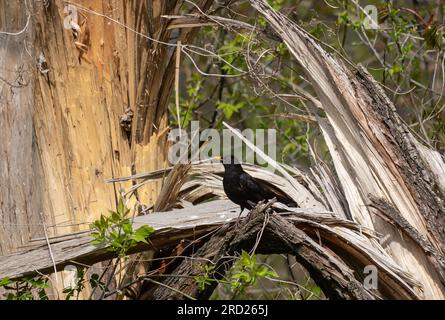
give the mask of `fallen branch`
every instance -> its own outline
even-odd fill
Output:
[[[217,281],[213,282],[200,292],[194,278],[202,273],[203,266],[210,263],[215,265],[213,276],[215,280],[220,280],[232,265],[233,261],[230,257],[242,250],[249,251],[258,243],[256,253],[269,254],[292,254],[309,272],[314,281],[320,286],[327,297],[331,299],[375,299],[381,297],[379,292],[366,289],[354,276],[354,271],[345,262],[326,247],[318,244],[307,234],[286,219],[265,209],[266,205],[260,205],[253,209],[237,230],[224,227],[199,249],[194,256],[199,262],[192,263],[186,259],[171,273],[177,275],[164,281],[165,286],[159,287],[153,290],[149,297],[151,299],[183,299],[184,295],[178,295],[178,291],[200,299],[208,299],[217,285]],[[418,297],[411,291],[393,289],[385,298],[402,299],[415,299]],[[257,243],[257,235],[263,231],[262,239]],[[348,263],[353,262],[349,259]]]
[[[239,228],[233,228],[233,223],[239,215],[239,208],[229,201],[220,200],[166,212],[159,212],[134,218],[134,229],[146,224],[152,226],[156,231],[150,238],[150,245],[143,244],[132,248],[129,254],[150,250],[156,250],[175,246],[184,239],[192,240],[217,232],[208,240],[203,239],[201,248],[189,258],[212,259],[217,264],[226,253],[233,254],[242,249],[250,250],[257,246],[256,253],[285,253],[294,255],[306,267],[328,296],[332,298],[373,298],[378,297],[398,299],[418,299],[416,292],[421,287],[411,276],[394,265],[385,253],[374,248],[371,243],[378,240],[376,235],[351,221],[343,219],[334,214],[315,208],[294,208],[289,212],[274,214],[267,213],[268,221],[264,220],[264,206],[252,211],[247,219],[243,216]],[[0,257],[0,279],[4,277],[17,278],[32,275],[53,273],[54,263],[57,270],[62,270],[67,264],[89,266],[115,257],[106,247],[91,244],[92,239],[87,231],[85,234],[74,233],[72,240],[68,237],[49,239],[54,259],[53,263],[44,240],[41,245],[27,251]],[[198,296],[197,292],[188,292],[197,286],[189,284],[195,279],[176,277],[164,283],[163,289],[158,288],[153,294],[157,299],[165,295],[168,286],[183,292],[183,286],[191,286],[184,292],[191,296]],[[363,268],[367,265],[374,265],[378,268],[379,292],[369,292],[361,287]],[[178,258],[180,264],[174,274],[194,275],[200,266],[191,263],[189,259]],[[262,229],[263,234],[257,242],[257,235]],[[158,281],[156,272],[153,277]]]
[[[440,299],[445,298],[445,286],[441,283],[439,274],[421,248],[414,243],[404,240],[391,224],[375,215],[368,205],[371,201],[369,195],[384,199],[394,207],[406,221],[430,242],[442,256],[445,251],[445,209],[442,188],[444,182],[440,179],[444,167],[442,159],[436,155],[433,161],[423,163],[422,158],[427,158],[431,152],[420,152],[420,144],[414,137],[397,113],[395,107],[380,86],[363,67],[355,67],[352,71],[347,68],[343,61],[326,52],[306,31],[281,13],[272,9],[266,0],[249,0],[251,4],[270,24],[276,33],[280,35],[290,52],[302,68],[311,84],[326,114],[326,118],[317,120],[332,158],[333,165],[352,219],[363,226],[388,236],[389,240],[386,252],[394,262],[410,272],[423,285],[425,298]]]
[[[55,267],[59,272],[67,265],[86,265],[90,266],[98,262],[107,260],[115,256],[103,246],[91,244],[92,238],[87,230],[84,234],[76,234],[71,238],[67,236],[62,238],[49,239],[54,263],[49,253],[45,240],[41,241],[41,244],[23,252],[16,253],[0,257],[0,279],[5,277],[18,278],[25,276],[38,274],[48,274],[54,272]],[[211,231],[220,226],[237,218],[239,214],[239,207],[228,201],[215,201],[190,208],[157,213],[136,217],[133,222],[133,228],[136,229],[142,225],[150,225],[157,231],[150,239],[153,246],[139,245],[131,249],[130,253],[145,251],[151,248],[160,248],[176,244],[181,239],[193,238]]]

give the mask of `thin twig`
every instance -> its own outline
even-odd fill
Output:
[[[56,264],[51,247],[51,244],[50,244],[47,232],[47,230],[44,217],[42,212],[40,212],[40,214],[42,221],[45,237],[49,252],[50,257],[52,261],[55,275],[57,285],[58,283],[59,285],[59,278],[58,276]]]
[[[176,55],[175,78],[175,100],[176,106],[177,118],[179,129],[179,136],[181,140],[181,123],[180,112],[179,91],[179,86],[180,68],[181,48],[182,48],[181,44],[181,40],[177,42]]]

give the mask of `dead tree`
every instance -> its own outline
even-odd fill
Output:
[[[274,162],[277,172],[271,173],[254,166],[245,166],[251,174],[280,188],[298,203],[300,208],[296,210],[286,209],[282,214],[269,204],[261,204],[235,229],[232,222],[238,213],[226,203],[212,202],[166,213],[159,212],[136,218],[135,223],[149,223],[157,230],[151,239],[153,247],[139,246],[132,253],[151,249],[168,248],[182,240],[200,238],[199,244],[195,241],[197,251],[187,253],[216,265],[214,279],[222,277],[231,263],[224,258],[242,249],[256,248],[257,253],[291,253],[307,269],[330,299],[371,299],[380,298],[403,299],[444,299],[445,206],[445,166],[441,155],[418,140],[400,118],[379,84],[361,67],[347,66],[344,61],[329,54],[315,40],[296,24],[271,8],[265,0],[249,0],[268,22],[272,28],[270,36],[283,41],[303,69],[313,86],[316,96],[302,92],[325,116],[313,112],[312,119],[318,123],[332,158],[333,168],[315,165],[310,175]],[[188,202],[197,203],[212,196],[223,197],[221,189],[221,165],[198,164],[190,166],[178,166],[144,174],[129,171],[126,177],[112,179],[113,184],[140,181],[137,185],[143,185],[150,180],[160,180],[168,174],[155,205],[160,212]],[[66,238],[56,238],[49,241],[55,261],[48,256],[48,243],[28,251],[0,257],[0,278],[6,276],[15,278],[36,273],[49,273],[70,263],[91,264],[112,258],[106,248],[93,246],[87,233]],[[169,265],[176,274],[187,277],[168,278],[138,277],[135,282],[148,282],[143,298],[165,298],[208,297],[213,287],[200,292],[192,278],[202,269],[202,264],[192,264],[184,257]],[[145,118],[144,104],[136,114],[138,120],[131,136],[134,142],[148,142],[152,126]],[[54,77],[38,75],[39,97],[56,97],[49,88],[57,86],[68,95],[69,91]],[[137,101],[146,86],[154,90],[154,95],[147,96],[145,102],[166,101],[168,90],[164,91],[153,81],[154,89],[142,79],[133,100]],[[374,265],[378,271],[379,286],[376,291],[363,286],[363,267]],[[43,125],[37,136],[38,142],[49,136],[51,126],[40,118],[45,108],[44,99],[36,102],[41,109],[34,122]],[[74,128],[66,129],[61,125],[60,131],[54,131],[54,139],[73,138],[84,139],[84,135],[74,135]],[[55,48],[49,47],[44,56],[51,65],[59,66]],[[54,150],[48,148],[37,158],[45,163],[58,157]],[[163,88],[171,86],[172,72],[166,72],[172,64],[171,59],[163,76]],[[121,76],[135,64],[121,65],[122,59],[114,59]],[[91,79],[91,70],[81,70],[79,76],[82,82]],[[52,25],[48,20],[36,24],[37,31]],[[68,159],[69,153],[64,141],[60,141],[64,159]],[[51,98],[50,104],[60,113],[62,104]],[[125,172],[110,169],[109,176],[122,176]],[[56,46],[49,41],[36,37],[43,46]],[[140,56],[148,67],[152,61],[147,58],[148,51]],[[67,198],[60,179],[57,191]],[[79,118],[84,111],[68,109],[63,112],[74,112]],[[72,168],[79,178],[83,177],[81,170]],[[107,149],[98,153],[110,156],[111,149]],[[71,80],[75,82],[77,75],[67,72]],[[65,60],[62,70],[70,70]],[[113,138],[117,133],[107,127],[109,131]],[[82,154],[78,157],[96,157]],[[71,49],[78,50],[74,42]],[[93,111],[85,115],[96,116]],[[86,184],[95,188],[97,184]],[[165,222],[156,224],[157,219]],[[89,126],[80,124],[86,130]]]
[[[153,226],[157,232],[150,238],[150,245],[140,245],[132,249],[130,253],[171,247],[180,241],[202,239],[196,245],[197,251],[191,255],[192,260],[182,257],[177,258],[176,266],[172,272],[175,276],[164,280],[155,273],[151,276],[143,275],[122,287],[127,287],[143,281],[156,280],[164,285],[156,285],[145,291],[142,297],[147,299],[186,298],[190,296],[204,299],[210,296],[216,282],[204,291],[199,291],[194,277],[199,276],[205,263],[215,263],[214,279],[219,279],[230,267],[234,259],[228,258],[243,249],[248,250],[256,248],[255,252],[267,254],[276,253],[288,253],[296,256],[298,261],[307,269],[329,298],[334,299],[371,299],[380,298],[403,299],[418,299],[415,289],[421,286],[414,278],[396,266],[384,253],[373,249],[370,239],[376,239],[375,235],[364,230],[356,223],[340,218],[333,213],[317,209],[303,209],[295,208],[288,212],[274,213],[271,209],[271,203],[259,205],[247,215],[237,227],[233,228],[239,214],[239,208],[228,200],[209,202],[189,208],[179,209],[168,212],[160,212],[138,217],[134,221],[135,228],[144,223]],[[33,248],[26,251],[0,257],[0,278],[8,277],[13,279],[40,274],[51,274],[55,269],[61,270],[67,265],[85,266],[113,258],[113,254],[104,247],[91,244],[92,239],[88,232],[70,235],[49,239],[49,244],[43,239],[36,241]],[[365,287],[362,282],[363,267],[370,264],[376,265],[379,271],[379,290],[372,290]]]
[[[417,294],[422,298],[444,299],[445,200],[444,184],[445,168],[442,156],[421,143],[399,117],[394,106],[376,81],[360,66],[351,70],[340,60],[327,53],[313,38],[297,25],[278,12],[274,11],[264,0],[250,0],[251,4],[260,12],[273,28],[276,37],[281,38],[303,69],[314,88],[317,98],[303,92],[307,99],[325,112],[326,117],[321,117],[314,113],[329,149],[338,179],[334,184],[321,168],[315,173],[325,192],[326,205],[340,216],[349,216],[357,223],[384,236],[384,244],[372,241],[374,246],[388,254],[395,263],[415,277],[422,286],[417,288]],[[301,188],[294,183],[293,188]],[[341,190],[336,190],[334,186],[339,186]]]
[[[167,154],[167,112],[168,100],[173,88],[176,43],[168,44],[173,32],[168,29],[169,21],[160,16],[177,14],[182,1],[111,1],[105,0],[77,1],[75,6],[62,1],[0,1],[0,134],[3,140],[0,144],[0,163],[4,164],[0,168],[0,254],[7,254],[27,245],[32,237],[55,236],[85,230],[84,221],[94,220],[115,206],[121,188],[129,188],[131,183],[103,184],[105,178],[132,174],[165,167]],[[138,190],[136,200],[145,203],[154,203],[160,189],[160,182]],[[189,43],[197,29],[187,28],[175,33],[175,37],[184,44]],[[213,1],[197,1],[197,8],[206,11]]]

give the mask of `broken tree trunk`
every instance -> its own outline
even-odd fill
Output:
[[[263,0],[250,0],[283,40],[307,74],[320,101],[313,96],[310,100],[325,111],[326,118],[314,114],[328,146],[337,177],[328,175],[320,166],[313,171],[324,185],[319,188],[307,178],[302,184],[292,177],[264,178],[284,186],[302,208],[278,215],[258,214],[241,225],[242,234],[230,233],[226,237],[214,230],[238,216],[236,210],[218,207],[218,202],[136,218],[135,223],[152,224],[156,231],[151,240],[157,248],[174,245],[180,240],[217,232],[199,251],[219,264],[221,255],[257,245],[257,252],[282,252],[295,254],[331,298],[386,298],[409,299],[428,298],[441,299],[445,297],[443,265],[445,242],[444,223],[445,175],[442,157],[417,141],[399,118],[394,107],[374,80],[361,68],[351,71],[327,53],[298,26],[273,9]],[[157,168],[165,154],[165,112],[174,72],[173,49],[168,50],[155,41],[138,38],[133,31],[143,32],[158,40],[168,41],[169,28],[159,15],[174,13],[177,8],[173,1],[119,2],[112,7],[104,1],[85,2],[83,29],[87,36],[81,44],[74,41],[73,30],[63,30],[63,5],[57,1],[45,6],[38,2],[31,18],[28,8],[9,2],[0,4],[16,15],[27,13],[19,20],[2,15],[0,25],[20,30],[0,37],[30,36],[34,45],[32,53],[39,58],[37,67],[30,61],[35,81],[28,87],[16,70],[6,72],[7,77],[0,82],[12,90],[6,93],[6,107],[2,109],[0,129],[16,139],[19,149],[6,145],[0,146],[0,157],[7,165],[0,168],[0,178],[4,178],[6,189],[1,185],[0,213],[5,232],[0,233],[2,254],[29,242],[27,229],[44,236],[40,211],[51,226],[50,235],[82,229],[76,222],[90,222],[106,209],[113,206],[115,187],[102,185],[102,176],[119,176]],[[49,273],[66,265],[80,263],[88,265],[113,257],[106,248],[92,245],[88,233],[50,239],[53,261],[47,244],[0,258],[0,278]],[[195,203],[221,193],[219,179],[211,173],[207,181],[189,181],[181,176],[182,188],[175,187],[175,196]],[[378,271],[379,286],[376,292],[368,292],[361,286],[364,266],[374,265]],[[17,52],[24,55],[28,48],[19,47],[23,39],[2,42],[0,48],[5,53],[4,61],[12,64]],[[159,188],[138,189],[138,198],[150,203]],[[197,272],[184,259],[176,270],[192,276]],[[167,191],[158,204],[161,209],[173,206]],[[159,287],[149,293],[157,297],[167,297],[170,293]],[[189,29],[181,27],[182,43],[190,36]],[[136,121],[128,121],[130,113],[122,114],[128,106],[134,114]],[[134,177],[114,181],[129,186]],[[190,293],[199,297],[195,284],[190,282]],[[169,281],[172,287],[182,288],[185,283]],[[187,170],[175,170],[172,175],[185,175]],[[258,243],[252,241],[260,231],[263,235]],[[131,252],[151,249],[141,245]],[[104,45],[112,42],[116,52]],[[22,32],[17,26],[18,21],[25,26]],[[16,128],[18,135],[10,134]]]
[[[167,156],[167,108],[175,74],[175,43],[168,45],[173,31],[168,30],[169,21],[160,16],[178,14],[182,1],[138,1],[80,0],[72,4],[66,1],[0,1],[0,135],[3,141],[0,145],[0,254],[8,254],[27,244],[31,237],[52,236],[84,230],[87,224],[116,206],[120,188],[129,188],[132,183],[103,184],[104,178],[127,175],[165,167]],[[159,181],[137,191],[137,200],[149,204],[155,202],[161,186]],[[193,27],[175,33],[176,39],[187,45],[195,32]],[[197,6],[205,11],[213,1],[197,1]],[[66,24],[69,11],[77,13],[71,23]]]
[[[133,224],[134,228],[144,225],[150,225],[156,230],[156,234],[151,240],[155,248],[160,248],[177,243],[180,239],[196,237],[206,232],[210,232],[217,226],[234,219],[239,215],[239,211],[233,203],[226,201],[217,201],[188,209],[174,210],[168,213],[160,212],[134,218]],[[50,238],[50,246],[57,270],[63,270],[64,266],[72,264],[89,265],[112,258],[112,254],[101,246],[90,244],[93,239],[86,230],[85,232]],[[18,278],[28,275],[36,275],[37,273],[50,274],[54,271],[54,265],[45,238],[33,242],[34,246],[29,250],[0,257],[0,279],[4,277]],[[133,252],[145,251],[153,247],[142,246],[135,248]]]
[[[202,270],[198,264],[190,264],[191,260],[211,259],[217,264],[223,263],[220,257],[233,255],[241,249],[249,250],[256,245],[258,253],[291,253],[303,264],[329,297],[351,299],[368,298],[419,299],[416,290],[421,285],[408,274],[400,269],[383,253],[370,246],[369,239],[375,239],[375,235],[353,222],[340,218],[333,213],[315,208],[311,209],[294,208],[290,211],[277,214],[271,214],[265,210],[268,205],[259,205],[238,228],[233,229],[233,223],[239,215],[239,207],[226,200],[220,200],[173,211],[155,213],[134,218],[134,228],[144,224],[150,225],[157,231],[150,237],[151,245],[140,245],[131,249],[130,253],[145,251],[153,248],[157,249],[170,248],[187,239],[201,248],[189,257],[173,257],[181,263],[173,273],[187,275],[189,280],[180,281],[168,280],[166,284],[193,296],[199,296],[193,276],[199,275]],[[86,233],[50,239],[50,249],[43,238],[41,244],[21,253],[0,257],[0,279],[4,277],[19,278],[27,275],[48,274],[69,265],[91,266],[95,263],[112,258],[113,254],[102,246],[91,244],[92,238]],[[364,274],[364,268],[368,265],[375,265],[378,270],[378,290],[367,289],[362,286]],[[164,298],[172,294],[157,288],[148,292],[150,297]],[[159,274],[155,272],[151,278],[156,279]]]
[[[72,26],[77,24],[81,31],[66,27],[68,1],[0,2],[0,60],[1,74],[0,124],[1,135],[7,143],[0,144],[0,162],[9,165],[0,167],[0,217],[2,222],[0,236],[0,254],[7,254],[26,244],[31,236],[43,236],[43,221],[50,236],[79,231],[102,214],[115,207],[119,188],[130,188],[131,183],[103,184],[104,178],[132,174],[165,167],[167,154],[167,114],[168,98],[172,90],[175,64],[175,44],[168,45],[172,31],[168,30],[169,21],[160,16],[178,14],[181,1],[135,1],[81,0],[68,9],[77,11],[77,19]],[[138,190],[137,199],[144,203],[154,203],[160,190],[160,182]],[[193,28],[180,30],[175,36],[183,43],[188,43],[194,34]],[[197,1],[198,6],[204,10],[210,6],[211,1]]]
[[[243,223],[235,228],[226,226],[214,235],[196,254],[197,262],[192,263],[187,259],[173,271],[174,276],[163,282],[164,286],[159,286],[152,294],[151,299],[180,299],[186,297],[183,293],[201,299],[208,299],[218,283],[214,281],[201,292],[194,278],[200,275],[203,267],[210,260],[215,267],[212,273],[214,279],[221,279],[231,267],[235,259],[235,255],[242,250],[249,251],[255,248],[254,253],[271,254],[290,254],[295,255],[297,259],[309,272],[314,281],[320,286],[327,297],[331,299],[374,299],[374,294],[366,290],[361,282],[354,278],[353,271],[340,259],[332,255],[327,248],[319,245],[304,232],[282,217],[268,211],[267,205],[260,205],[251,211]]]
[[[378,232],[387,238],[386,250],[398,265],[413,275],[424,286],[421,293],[425,298],[436,299],[445,299],[445,282],[436,266],[441,263],[432,263],[418,243],[406,237],[402,237],[397,227],[382,219],[370,205],[373,197],[381,198],[397,210],[407,223],[426,239],[442,257],[445,251],[445,199],[443,191],[444,167],[442,158],[436,154],[433,161],[421,161],[428,158],[427,154],[434,155],[433,150],[425,151],[397,114],[394,106],[374,79],[362,68],[351,71],[340,61],[329,54],[306,32],[282,14],[273,10],[265,0],[250,0],[251,4],[261,13],[284,42],[290,51],[300,64],[312,84],[326,114],[326,118],[317,118],[330,151],[338,178],[353,220],[363,226]]]
[[[41,233],[39,212],[41,205],[36,193],[37,177],[34,173],[35,169],[33,165],[36,154],[33,148],[33,129],[32,125],[33,91],[32,71],[28,69],[29,65],[34,63],[27,53],[24,43],[26,39],[31,39],[32,32],[30,18],[25,15],[26,7],[23,1],[0,1],[0,60],[0,135],[2,139],[0,145],[0,254],[5,254],[10,252],[18,246],[28,241],[27,235]],[[13,34],[5,34],[6,30]]]

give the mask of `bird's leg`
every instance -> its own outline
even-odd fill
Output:
[[[239,216],[238,216],[236,221],[235,228],[235,230],[238,225],[241,215],[245,208],[242,206],[240,206],[240,211]]]
[[[245,208],[243,205],[240,205],[240,212],[236,222],[235,227],[236,228],[240,220],[241,215]],[[257,205],[253,202],[248,200],[248,205],[250,205],[250,209],[254,208]]]

